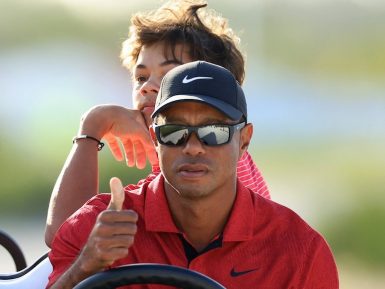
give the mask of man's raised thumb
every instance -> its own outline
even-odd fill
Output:
[[[110,179],[111,199],[107,209],[110,210],[114,210],[118,211],[122,210],[122,208],[124,201],[125,197],[124,190],[122,183],[119,178],[115,177],[114,177]]]

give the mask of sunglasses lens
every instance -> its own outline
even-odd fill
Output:
[[[233,133],[234,128],[239,129],[243,127],[245,123],[233,125],[227,125],[217,124],[201,126],[197,127],[191,126],[187,126],[170,124],[155,126],[156,134],[159,142],[164,145],[173,146],[177,146],[184,145],[190,137],[191,133],[195,132],[199,139],[202,143],[208,146],[215,146],[225,144],[229,142]]]
[[[200,140],[206,145],[212,146],[224,144],[228,142],[229,140],[230,133],[230,129],[228,126],[208,125],[210,126],[205,126],[198,129],[198,135]]]
[[[167,145],[173,145],[175,146],[183,144],[186,140],[188,136],[188,129],[182,126],[176,125],[164,125],[159,127],[159,134],[161,143]]]

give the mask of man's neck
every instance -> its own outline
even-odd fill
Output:
[[[228,219],[236,196],[236,185],[234,185],[234,189],[226,192],[222,192],[196,199],[184,199],[181,195],[174,191],[166,193],[172,216],[175,223],[179,230],[184,233],[185,237],[194,248],[199,252],[203,250],[211,241],[223,231]]]

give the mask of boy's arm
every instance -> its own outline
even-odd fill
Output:
[[[157,162],[155,150],[148,132],[148,129],[140,112],[136,110],[131,110],[120,106],[112,105],[102,105],[91,108],[82,118],[79,130],[77,135],[88,135],[98,139],[104,139],[108,144],[115,158],[119,161],[125,159],[119,145],[119,139],[122,144],[125,156],[127,161],[127,165],[132,166],[136,165],[139,168],[145,168],[147,157],[152,165]],[[45,241],[48,247],[51,247],[51,243],[56,232],[63,222],[73,213],[98,192],[98,155],[97,142],[91,139],[82,139],[75,142],[58,178],[51,194],[46,223],[45,237]]]

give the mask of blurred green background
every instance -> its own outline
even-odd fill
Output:
[[[245,90],[248,98],[250,115],[255,129],[251,154],[267,181],[273,199],[293,209],[325,236],[335,254],[340,273],[341,288],[379,288],[385,286],[385,34],[385,0],[279,0],[262,1],[242,0],[236,1],[208,0],[209,6],[222,13],[242,39],[242,48],[248,58]],[[119,64],[120,43],[126,38],[130,15],[135,11],[157,8],[161,1],[41,0],[0,0],[0,229],[5,230],[17,239],[26,253],[29,264],[47,250],[43,240],[43,230],[50,193],[71,146],[71,139],[76,133],[81,114],[94,105],[102,103],[116,103],[131,107],[131,90],[129,73]],[[136,181],[148,172],[129,169],[122,163],[116,163],[107,148],[101,152],[101,191],[108,191],[108,181],[111,176],[119,176],[127,183]],[[10,257],[0,249],[1,272],[14,270]]]

